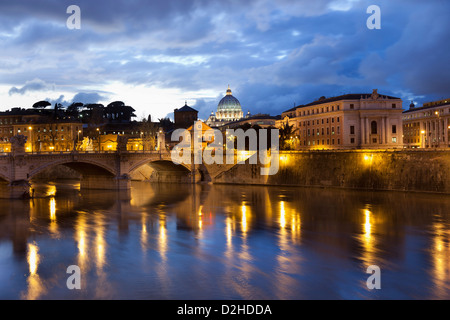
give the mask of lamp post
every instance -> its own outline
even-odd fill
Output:
[[[100,154],[100,148],[101,150],[100,143],[100,129],[98,128],[96,129],[98,133],[98,151]]]
[[[81,130],[78,130],[77,135],[77,147],[78,147],[79,140],[79,136],[81,132]],[[79,148],[75,148],[77,149]]]
[[[425,148],[425,130],[422,130],[421,133],[422,137],[422,141],[421,146],[423,148]]]
[[[30,138],[31,150],[32,155],[33,153],[33,142],[32,131],[32,127],[30,126],[29,125],[28,129],[30,132]]]
[[[440,131],[441,120],[440,117],[440,113],[439,111],[435,111],[435,114],[438,118],[437,126],[435,126],[435,128],[436,144],[437,144],[436,147],[439,147],[440,145],[441,137],[442,133]]]

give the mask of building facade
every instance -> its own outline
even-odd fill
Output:
[[[194,109],[187,105],[187,101],[184,106],[182,108],[174,110],[174,120],[175,128],[187,128],[193,124],[198,118],[198,111]]]
[[[83,127],[80,121],[68,117],[64,119],[55,119],[48,116],[41,115],[35,110],[14,108],[14,109],[0,113],[0,152],[6,153],[11,151],[10,139],[14,136],[19,135],[24,135],[27,139],[25,146],[25,152],[50,152],[71,151],[75,149],[77,143],[83,136]]]
[[[371,94],[350,94],[329,98],[322,97],[316,101],[290,109],[282,113],[281,120],[277,121],[277,127],[281,129],[287,125],[292,126],[291,146],[295,149],[357,149],[366,148],[370,149],[393,148],[403,148],[402,103],[402,99],[379,94],[375,88]]]
[[[404,137],[403,141],[406,148],[449,148],[450,146],[449,138],[450,130],[450,98],[442,100],[426,103],[421,107],[417,107],[413,104],[411,104],[409,109],[403,112],[403,127]]]

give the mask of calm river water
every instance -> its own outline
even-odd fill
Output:
[[[80,192],[77,183],[35,184],[36,200],[0,200],[0,299],[424,299],[450,299],[450,197],[442,195],[387,192],[368,192],[328,189],[223,185],[187,185],[134,182],[131,192],[96,191]],[[68,290],[66,268],[75,264],[81,269],[81,290]],[[375,264],[381,269],[381,289],[368,290],[366,268]]]

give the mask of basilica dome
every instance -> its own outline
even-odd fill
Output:
[[[240,103],[238,99],[233,96],[230,87],[228,87],[226,94],[220,101],[217,108],[216,116],[217,120],[222,121],[235,121],[241,119],[243,116],[242,108]]]

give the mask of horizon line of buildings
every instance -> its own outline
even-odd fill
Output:
[[[283,146],[286,150],[358,149],[441,148],[450,148],[449,136],[450,132],[450,99],[428,102],[417,108],[412,102],[408,110],[403,110],[401,98],[379,94],[376,88],[371,93],[359,94],[347,94],[330,98],[322,97],[310,103],[293,107],[275,116],[267,114],[244,115],[239,100],[233,96],[229,85],[226,94],[220,101],[216,109],[204,123],[209,128],[217,128],[222,131],[242,127],[277,128],[281,131],[287,131],[288,137]],[[58,109],[57,105],[52,109],[39,108],[27,109],[14,108],[0,113],[0,153],[11,152],[10,138],[17,135],[25,135],[27,139],[26,152],[52,152],[77,150],[92,151],[115,151],[117,146],[117,137],[122,135],[129,139],[128,150],[154,150],[156,146],[155,137],[162,130],[168,135],[174,130],[180,128],[189,128],[198,118],[198,111],[187,105],[174,110],[174,122],[163,119],[158,122],[151,122],[151,117],[142,121],[132,121],[135,109],[117,100],[106,107],[96,104],[88,104],[84,110],[78,111],[81,104],[69,106],[66,110]],[[170,141],[170,137],[166,137],[165,141]]]

